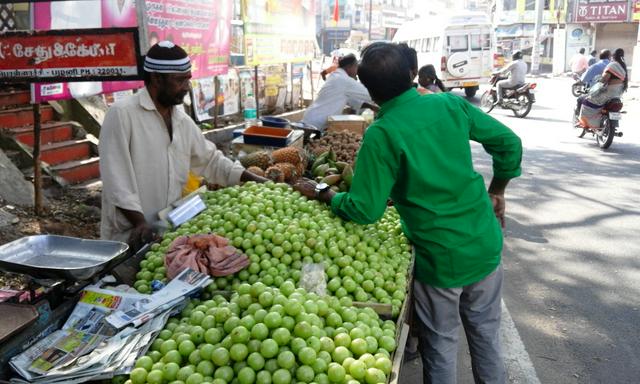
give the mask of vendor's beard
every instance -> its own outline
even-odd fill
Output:
[[[179,105],[183,103],[183,100],[186,95],[186,93],[184,92],[173,96],[161,91],[158,95],[158,102],[164,106],[169,107],[176,105]]]

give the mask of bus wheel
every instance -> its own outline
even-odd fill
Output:
[[[473,98],[480,87],[476,86],[474,87],[468,87],[464,88],[465,94],[467,98]]]

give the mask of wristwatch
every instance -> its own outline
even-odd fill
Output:
[[[315,187],[315,198],[318,199],[321,193],[329,189],[330,187],[327,183],[321,182],[322,183],[318,183]]]

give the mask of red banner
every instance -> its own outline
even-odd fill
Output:
[[[590,22],[625,22],[628,18],[628,1],[612,0],[580,0],[576,2],[575,21],[579,23]]]
[[[81,81],[119,79],[139,79],[139,43],[136,28],[123,29],[22,32],[7,32],[0,34],[0,79],[7,81],[47,82],[58,81]]]

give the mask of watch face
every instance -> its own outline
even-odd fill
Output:
[[[323,191],[329,188],[329,185],[326,183],[321,183],[317,184],[315,189],[319,191]]]

